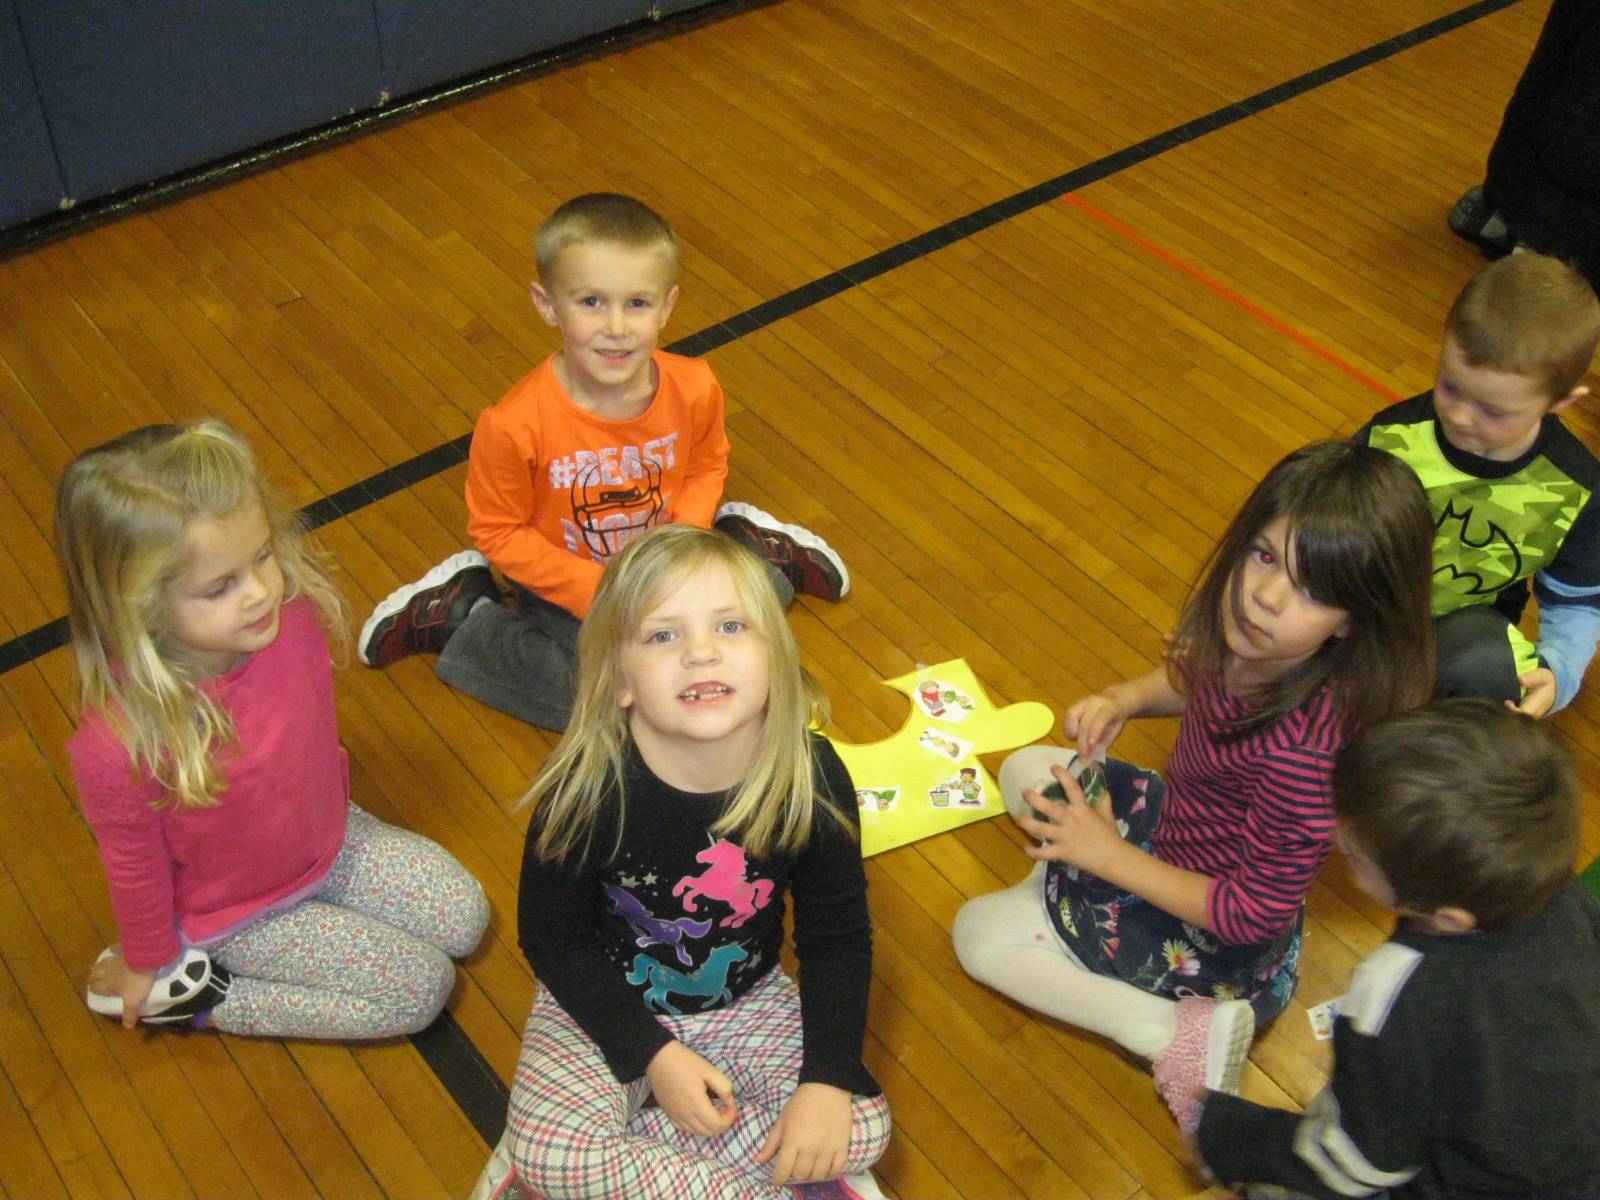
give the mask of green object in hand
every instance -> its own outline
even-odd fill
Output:
[[[1089,806],[1096,806],[1108,793],[1103,769],[1099,763],[1077,757],[1068,767],[1068,771],[1078,783]],[[1053,779],[1041,792],[1042,796],[1057,802],[1067,802],[1063,786],[1060,782]]]
[[[1091,806],[1097,805],[1106,794],[1106,775],[1099,764],[1089,762],[1083,758],[1074,758],[1066,770],[1077,781],[1085,799]],[[1067,800],[1067,792],[1055,778],[1037,793],[1049,800],[1064,804]]]

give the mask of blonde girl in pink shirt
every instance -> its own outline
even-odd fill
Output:
[[[342,603],[294,521],[270,494],[248,447],[227,425],[205,419],[188,426],[147,426],[85,453],[68,466],[56,491],[56,535],[68,596],[72,643],[81,681],[82,712],[68,749],[79,800],[98,841],[121,941],[96,960],[89,977],[88,1006],[123,1023],[182,1024],[250,1035],[343,1039],[391,1036],[421,1029],[438,1014],[454,983],[454,959],[472,951],[488,920],[482,888],[447,852],[427,839],[385,824],[350,802],[347,760],[337,736],[329,645],[348,642]]]

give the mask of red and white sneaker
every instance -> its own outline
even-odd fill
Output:
[[[1191,1135],[1198,1128],[1206,1090],[1237,1094],[1254,1031],[1254,1011],[1247,1002],[1236,1000],[1223,1001],[1194,997],[1177,1000],[1177,1030],[1171,1043],[1153,1062],[1154,1083],[1183,1133]]]
[[[417,652],[439,653],[479,598],[496,596],[497,590],[487,559],[475,549],[451,555],[418,580],[397,589],[377,605],[359,633],[358,652],[365,665],[382,668]]]
[[[759,508],[741,502],[729,501],[718,507],[713,524],[715,528],[752,549],[757,555],[784,574],[796,592],[815,596],[836,602],[849,592],[849,575],[841,557],[821,537],[802,527],[783,523]]]

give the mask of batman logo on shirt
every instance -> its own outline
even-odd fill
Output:
[[[1475,512],[1474,506],[1458,512],[1452,498],[1437,518],[1435,528],[1435,576],[1443,576],[1453,582],[1459,581],[1466,587],[1451,589],[1465,595],[1494,595],[1522,577],[1522,555],[1514,541],[1502,526],[1493,520],[1485,518],[1482,523],[1484,534],[1476,539],[1469,532]]]

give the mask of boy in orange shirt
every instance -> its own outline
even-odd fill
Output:
[[[556,732],[566,727],[576,680],[576,637],[607,559],[654,525],[677,521],[720,528],[764,557],[785,605],[797,590],[836,601],[848,590],[848,575],[839,556],[818,537],[743,503],[718,505],[726,477],[729,445],[723,426],[724,395],[708,363],[657,349],[658,339],[678,296],[676,236],[664,219],[638,200],[614,194],[588,194],[562,204],[534,236],[539,278],[530,288],[539,315],[561,332],[562,347],[479,417],[471,445],[465,494],[474,549],[455,554],[381,602],[363,627],[358,645],[363,662],[379,668],[419,651],[438,653],[438,677],[490,706]],[[491,566],[508,585],[510,603],[503,605]]]

